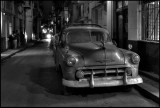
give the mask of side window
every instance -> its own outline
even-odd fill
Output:
[[[59,43],[63,48],[65,46],[66,42],[65,36],[65,32],[62,32],[60,35]]]
[[[91,33],[92,41],[94,42],[99,41],[103,41],[104,39],[104,33],[102,32],[96,31],[92,31]]]

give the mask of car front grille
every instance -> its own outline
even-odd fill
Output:
[[[92,72],[93,72],[94,78],[109,77],[114,77],[123,76],[125,71],[125,68],[110,68],[108,69],[86,69],[82,70],[84,75],[83,79],[84,78],[88,78],[87,79],[91,77]]]

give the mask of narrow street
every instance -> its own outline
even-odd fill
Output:
[[[124,92],[119,89],[121,88],[101,88],[85,89],[75,90],[75,93],[69,96],[62,95],[62,89],[61,80],[59,74],[55,71],[54,60],[52,51],[48,47],[48,42],[44,40],[40,42],[36,45],[21,52],[13,56],[5,62],[6,63],[1,64],[1,107],[8,106],[13,107],[17,106],[28,107],[47,106],[45,107],[58,106],[66,107],[73,106],[88,106],[97,107],[95,106],[102,107],[102,106],[109,107],[125,107],[129,106],[136,107],[155,107],[159,105],[156,103],[140,95],[139,92],[134,89],[130,92]]]

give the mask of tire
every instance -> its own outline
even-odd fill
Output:
[[[59,66],[56,65],[55,68],[56,66],[56,72],[59,72]]]
[[[57,63],[56,56],[56,55],[53,51],[53,55],[55,64]]]
[[[56,71],[57,71],[59,76],[60,76],[62,87],[62,95],[67,96],[71,95],[70,89],[71,90],[69,87],[63,85],[62,78],[63,80],[63,75],[62,70],[60,66],[56,66]]]
[[[63,85],[63,90],[62,94],[65,96],[69,96],[73,93],[71,93],[71,88],[68,87]]]
[[[122,92],[128,92],[132,91],[132,90],[134,86],[132,85],[126,85],[128,86],[123,86],[122,90],[124,91]]]

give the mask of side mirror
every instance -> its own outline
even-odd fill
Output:
[[[58,46],[59,45],[58,41],[55,40],[55,46]]]
[[[116,47],[117,45],[117,44],[115,40],[112,40],[113,43]]]
[[[66,43],[62,41],[60,42],[60,46],[64,48],[66,45]]]
[[[128,44],[128,49],[131,50],[132,48],[132,44]]]
[[[60,43],[58,42],[59,40],[58,36],[55,36],[55,41],[54,39],[55,45],[58,45]]]

